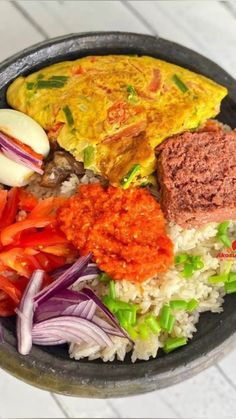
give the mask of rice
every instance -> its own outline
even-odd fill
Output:
[[[185,279],[181,274],[180,269],[174,266],[164,274],[156,276],[142,283],[138,284],[123,280],[115,283],[115,290],[118,299],[139,305],[141,318],[144,314],[151,313],[158,316],[163,305],[174,299],[180,299],[187,300],[196,299],[199,303],[197,310],[191,313],[181,310],[172,312],[176,316],[176,321],[171,336],[174,337],[179,337],[183,336],[191,339],[196,331],[196,326],[199,319],[200,313],[208,311],[215,313],[221,312],[225,294],[223,283],[211,285],[208,281],[209,277],[220,273],[225,262],[221,262],[216,254],[223,248],[216,237],[217,231],[217,223],[210,223],[199,229],[184,229],[177,225],[169,224],[168,231],[170,238],[174,241],[175,254],[185,252],[194,255],[200,255],[204,263],[204,267],[200,270],[194,272],[193,276],[189,279]],[[159,336],[155,335],[151,335],[147,340],[137,340],[132,348],[128,340],[118,337],[112,337],[113,344],[111,348],[104,349],[96,347],[93,348],[89,345],[82,346],[75,344],[70,345],[69,351],[71,358],[80,359],[86,357],[90,360],[101,358],[104,362],[112,361],[116,358],[123,361],[127,352],[132,351],[131,358],[133,363],[137,360],[147,360],[151,357],[156,357],[159,349],[163,347],[163,343],[167,335],[162,332]],[[99,297],[101,297],[108,293],[107,285],[96,279],[89,284]],[[231,234],[236,233],[236,223],[231,223],[230,228]],[[80,289],[83,285],[79,284],[75,289]],[[235,263],[231,270],[236,269]]]
[[[222,273],[227,267],[227,261],[221,261],[216,255],[223,250],[223,246],[217,238],[217,223],[210,223],[198,229],[184,229],[178,225],[169,222],[168,229],[168,235],[173,241],[175,254],[186,252],[189,254],[201,256],[204,266],[201,270],[195,271],[190,279],[185,279],[181,274],[181,268],[173,266],[164,274],[157,275],[140,284],[124,280],[115,282],[116,297],[121,300],[139,305],[140,319],[148,313],[158,316],[164,304],[168,304],[173,299],[189,300],[196,299],[199,303],[197,309],[192,313],[181,310],[172,312],[176,318],[171,337],[185,337],[190,340],[196,331],[201,312],[209,311],[213,313],[219,313],[223,310],[222,306],[225,293],[223,283],[212,284],[208,282],[209,277]],[[86,357],[90,360],[101,359],[105,362],[116,360],[123,361],[127,353],[131,352],[132,363],[138,360],[147,360],[158,355],[158,350],[163,347],[167,332],[162,332],[158,335],[151,334],[147,340],[137,339],[133,345],[126,339],[111,335],[112,346],[103,348],[97,345],[72,343],[69,347],[70,357],[79,360]],[[73,174],[57,188],[52,189],[40,187],[40,179],[37,174],[27,189],[38,197],[43,198],[60,195],[68,197],[74,194],[80,184],[104,182],[99,176],[95,176],[91,170],[86,170],[84,174],[79,177]],[[85,284],[91,287],[100,298],[108,293],[108,287],[97,278]],[[233,239],[236,232],[236,223],[230,222],[229,233]],[[74,287],[78,290],[85,285],[80,283]],[[234,262],[230,270],[236,271],[236,266]]]

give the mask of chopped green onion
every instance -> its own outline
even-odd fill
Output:
[[[69,106],[66,105],[63,109],[63,111],[65,115],[68,125],[71,126],[74,124],[74,121],[72,113],[69,107]]]
[[[109,283],[109,296],[113,299],[115,300],[116,298],[115,283],[112,279]]]
[[[164,350],[167,354],[168,353],[178,348],[187,344],[187,338],[183,337],[179,337],[177,338],[168,338],[165,342],[164,346]]]
[[[232,282],[236,281],[236,272],[232,272],[229,274],[228,281],[228,282]]]
[[[198,270],[203,268],[204,266],[204,264],[202,260],[201,261],[201,256],[192,256],[192,263],[194,270]]]
[[[32,82],[27,82],[26,85],[27,90],[33,90],[34,88],[34,83]]]
[[[176,319],[175,316],[174,317],[171,313],[168,320],[168,323],[166,329],[167,332],[170,333],[172,332],[174,324]]]
[[[236,281],[232,281],[234,282],[229,282],[225,283],[224,287],[227,294],[235,293],[236,291]]]
[[[161,327],[159,322],[153,315],[149,314],[150,315],[145,316],[144,322],[145,320],[145,322],[149,327],[153,333],[157,334],[161,331]]]
[[[178,75],[174,74],[172,78],[177,87],[184,93],[185,93],[189,90],[187,86],[185,84],[180,78]]]
[[[109,296],[107,295],[102,298],[103,303],[109,308],[109,309],[113,314],[117,313],[119,310],[119,308],[116,300],[114,300]]]
[[[231,241],[227,233],[227,230],[229,226],[229,221],[225,221],[221,223],[218,226],[217,231],[218,229],[217,237],[227,248],[231,247]]]
[[[213,277],[209,277],[208,282],[212,284],[223,283],[228,281],[228,274],[225,274],[224,272],[224,274],[212,276]]]
[[[187,304],[187,311],[192,312],[197,308],[199,303],[198,302],[196,299],[191,299]]]
[[[65,82],[58,80],[50,79],[52,80],[43,80],[41,79],[37,81],[37,88],[40,89],[44,89],[59,88],[64,87],[65,83]]]
[[[129,85],[127,86],[128,100],[132,102],[136,102],[137,100],[137,94],[135,88],[131,85]]]
[[[135,178],[138,173],[141,169],[141,168],[140,164],[135,164],[127,174],[127,175],[124,176],[120,182],[121,186],[126,189],[126,188],[130,187],[129,186]]]
[[[184,253],[186,254],[181,254],[176,256],[175,259],[175,265],[183,264],[183,263],[187,262],[189,257],[188,254]]]
[[[60,75],[55,75],[51,77],[50,76],[50,80],[56,80],[60,81],[65,82],[68,80],[68,76]]]
[[[128,324],[127,318],[124,311],[120,310],[116,313],[116,316],[121,326],[125,329],[127,329],[129,326],[129,322]]]
[[[139,324],[138,327],[138,331],[141,338],[141,339],[145,340],[149,338],[150,334],[148,326],[143,322],[144,323]]]
[[[85,168],[90,166],[92,163],[94,159],[94,147],[92,146],[87,146],[84,150],[84,164]]]
[[[134,327],[128,326],[126,330],[127,330],[128,333],[132,340],[134,340],[134,341],[138,339],[139,335],[137,330]]]
[[[194,269],[193,265],[190,263],[185,263],[184,266],[184,268],[182,272],[181,273],[184,278],[189,278],[193,275]]]
[[[109,275],[104,272],[102,272],[99,276],[99,280],[102,282],[108,283],[108,282],[112,280],[112,279]]]
[[[37,80],[43,79],[44,77],[45,76],[41,73],[37,75]]]
[[[168,304],[170,304],[170,308],[174,310],[185,310],[187,309],[187,305],[188,305],[187,301],[183,300],[173,300]]]
[[[167,329],[170,315],[171,315],[170,307],[168,305],[164,305],[161,310],[159,319],[161,328],[165,330]]]

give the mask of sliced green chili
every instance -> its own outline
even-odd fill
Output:
[[[146,315],[144,320],[145,322],[154,334],[158,334],[161,330],[161,327],[159,322],[153,315],[149,314],[150,315]]]
[[[192,312],[197,308],[199,303],[198,302],[196,299],[191,299],[187,304],[187,311]]]
[[[113,299],[115,300],[116,298],[115,283],[112,279],[109,283],[109,296]]]
[[[94,147],[90,145],[91,146],[87,146],[84,150],[83,152],[84,154],[84,164],[85,168],[90,166],[93,162],[94,158]]]
[[[160,323],[162,329],[166,330],[168,326],[169,318],[171,314],[170,307],[168,305],[164,305],[161,310],[159,319]]]
[[[68,125],[71,126],[74,124],[74,121],[72,113],[69,107],[70,106],[65,105],[67,106],[63,107],[63,111],[65,115]]]
[[[168,353],[178,348],[187,344],[187,338],[183,337],[179,337],[177,338],[168,338],[165,342],[164,346],[164,350],[167,354]]]
[[[171,300],[169,304],[171,309],[176,310],[185,310],[187,309],[187,305],[188,305],[187,301],[183,300]]]
[[[227,294],[235,293],[236,291],[236,281],[232,281],[234,282],[229,282],[225,283],[224,287]]]
[[[139,164],[135,164],[127,174],[127,175],[124,176],[120,182],[121,186],[124,188],[128,188],[129,186],[135,178],[138,173],[139,173],[141,169],[141,165]]]
[[[188,91],[189,90],[187,86],[185,84],[177,74],[174,74],[172,78],[174,82],[179,89],[180,90],[184,93]]]

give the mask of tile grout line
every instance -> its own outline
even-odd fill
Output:
[[[14,0],[10,0],[10,2],[15,9],[22,14],[22,15],[34,28],[44,39],[49,39],[49,36],[45,30],[31,17],[27,11],[23,8],[19,2]]]
[[[50,394],[52,398],[60,409],[64,415],[65,418],[69,418],[71,417],[67,411],[63,404],[57,397],[55,394],[50,392]]]
[[[217,364],[215,366],[217,370],[218,370],[221,375],[234,390],[236,391],[236,386],[233,381],[229,378],[222,368]]]
[[[130,1],[126,0],[120,0],[120,3],[128,10],[133,14],[133,16],[137,18],[148,30],[152,35],[158,36],[158,34],[154,27],[139,13],[131,3]]]

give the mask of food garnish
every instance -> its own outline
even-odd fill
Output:
[[[181,92],[185,93],[189,90],[185,83],[182,80],[177,74],[175,74],[174,73],[173,80],[176,85],[181,91]]]
[[[193,273],[198,270],[202,269],[204,266],[204,264],[201,258],[201,256],[195,255],[184,254],[180,254],[175,257],[175,265],[183,265],[183,268],[182,275],[184,278],[188,278],[192,277]]]
[[[229,221],[225,221],[221,223],[218,226],[217,231],[218,229],[217,237],[226,247],[230,248],[232,243],[228,235],[227,230],[229,226]]]

